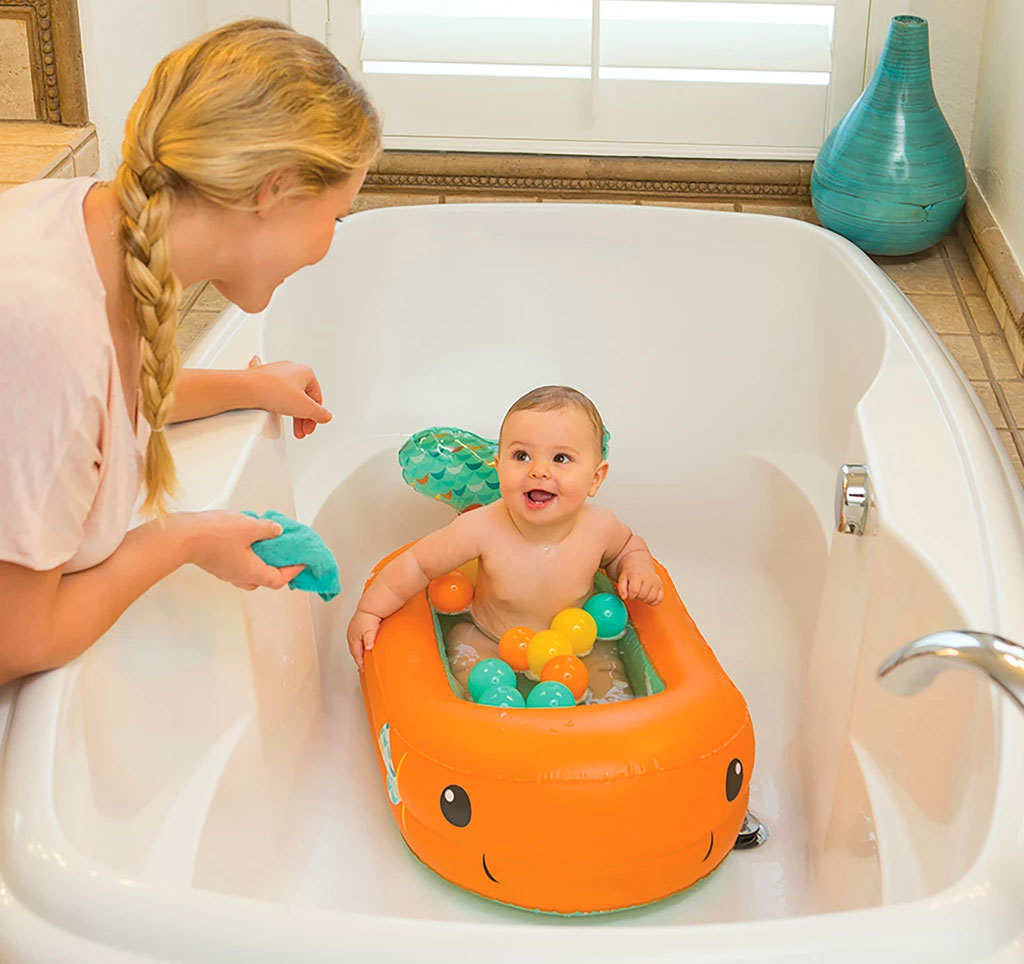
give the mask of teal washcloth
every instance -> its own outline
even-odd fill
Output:
[[[279,536],[253,543],[251,547],[266,564],[276,567],[302,564],[306,567],[288,583],[290,588],[318,593],[323,600],[328,601],[338,595],[341,590],[338,567],[334,556],[319,534],[309,527],[273,510],[267,510],[262,516],[248,510],[242,513],[255,518],[264,518],[277,522],[283,530]]]

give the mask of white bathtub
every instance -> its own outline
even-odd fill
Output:
[[[949,673],[913,700],[886,694],[872,678],[878,662],[904,642],[935,629],[971,627],[1024,641],[1024,500],[983,409],[936,339],[886,277],[848,243],[804,223],[768,217],[607,205],[409,207],[361,214],[346,221],[327,260],[289,281],[259,318],[229,309],[192,354],[192,364],[242,367],[253,353],[311,361],[335,420],[299,444],[262,413],[241,412],[174,428],[173,443],[188,507],[278,508],[316,526],[338,555],[345,593],[328,605],[301,593],[241,593],[189,567],[142,597],[104,638],[72,666],[23,682],[10,717],[0,768],[0,960],[24,962],[537,961],[805,961],[996,962],[1024,960],[1024,719],[983,680]],[[387,551],[445,521],[448,511],[403,486],[394,454],[404,436],[429,424],[459,425],[492,436],[507,405],[524,390],[546,382],[572,383],[595,398],[612,433],[610,476],[598,498],[647,538],[750,707],[759,746],[750,803],[772,832],[760,850],[732,853],[712,876],[686,893],[643,909],[587,919],[546,918],[494,905],[451,887],[415,861],[392,823],[343,630],[369,567]],[[869,464],[876,499],[874,535],[834,534],[834,477],[843,461]]]

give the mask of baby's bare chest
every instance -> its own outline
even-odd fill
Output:
[[[582,539],[568,539],[557,545],[504,543],[497,545],[481,559],[485,569],[489,592],[495,601],[514,606],[551,604],[560,609],[590,594],[594,575],[601,564],[601,550],[595,540]]]

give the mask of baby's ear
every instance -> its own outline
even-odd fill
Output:
[[[594,477],[587,497],[594,497],[605,480],[609,469],[609,465],[607,461],[601,461],[595,469]]]

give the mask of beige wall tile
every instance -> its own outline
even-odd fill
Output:
[[[219,312],[209,311],[200,311],[192,310],[179,323],[177,334],[178,347],[183,359],[187,361],[187,357],[197,341],[209,328],[219,316]]]
[[[1002,335],[983,335],[981,339],[982,347],[989,361],[995,379],[1011,379],[1017,376],[1018,372],[1015,362],[1007,345],[1006,340]]]
[[[736,202],[722,201],[708,201],[697,199],[664,200],[648,198],[639,200],[640,206],[657,207],[668,207],[735,212],[737,208]],[[628,199],[624,199],[621,203],[628,203]]]
[[[970,334],[970,328],[955,294],[919,294],[908,294],[909,299],[937,333]]]
[[[628,197],[609,198],[603,197],[568,197],[547,196],[536,198],[537,202],[548,204],[560,203],[589,204],[615,204],[631,206],[639,206],[640,203],[644,203]],[[672,206],[688,206],[674,204]]]
[[[1024,463],[1022,463],[1021,458],[1016,446],[1011,432],[1007,429],[1001,429],[998,433],[1001,440],[1017,473],[1018,478],[1024,485]]]
[[[46,177],[51,178],[73,178],[75,175],[73,155],[69,152],[47,173]]]
[[[0,18],[0,120],[35,117],[35,105],[29,48],[28,28],[26,22],[21,19]]]
[[[999,334],[1001,330],[998,322],[986,298],[982,293],[977,295],[966,295],[965,300],[976,327],[981,334]]]
[[[999,386],[1005,398],[1016,426],[1024,429],[1024,380],[1018,379],[1016,380],[999,382]]]
[[[763,214],[787,217],[818,225],[821,224],[811,204],[791,204],[744,200],[738,203],[738,210],[747,213]]]
[[[954,294],[954,290],[945,263],[936,245],[926,251],[916,255],[903,257],[873,256],[873,259],[897,285],[904,293]]]
[[[65,161],[71,159],[71,151],[66,147],[29,147],[9,146],[0,146],[0,181],[26,181],[46,176]]]
[[[943,342],[947,347],[960,367],[969,379],[981,381],[988,378],[973,339],[970,335],[943,334],[941,337]]]
[[[96,137],[95,127],[91,124],[81,127],[71,127],[39,121],[5,121],[0,124],[0,146],[57,147],[68,147],[73,150],[83,145],[89,138]]]
[[[1008,317],[1007,307],[993,276],[989,274],[986,284],[985,293],[986,297],[1001,328],[1005,329]]]
[[[970,383],[972,387],[978,395],[983,404],[986,411],[996,428],[1007,428],[1006,419],[998,403],[994,389],[988,381],[975,380]]]
[[[396,194],[362,192],[356,197],[352,207],[352,213],[385,207],[431,204],[439,203],[440,195]]]
[[[193,305],[195,300],[202,291],[206,283],[204,280],[193,284],[183,289],[181,297],[179,301],[179,311],[190,309]]]
[[[207,283],[205,287],[200,294],[194,306],[195,310],[222,312],[230,303],[218,290],[212,283]]]
[[[1005,331],[1005,335],[1010,353],[1014,360],[1018,373],[1024,373],[1024,341],[1016,325],[1009,325]]]
[[[950,234],[943,241],[943,245],[949,258],[953,271],[962,293],[966,296],[983,295],[983,289],[971,264],[970,258],[960,238],[954,234]]]
[[[99,138],[94,134],[73,150],[75,176],[91,176],[99,170]]]
[[[508,194],[445,194],[444,203],[452,204],[471,203],[537,203],[541,201],[540,196]]]

